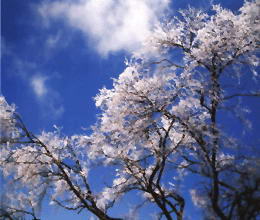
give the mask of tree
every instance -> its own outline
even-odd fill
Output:
[[[14,216],[18,213],[29,214],[36,218],[44,196],[49,198],[51,202],[66,209],[80,212],[86,209],[100,219],[121,219],[126,217],[111,217],[109,211],[118,200],[129,192],[135,191],[142,192],[144,203],[153,203],[158,209],[158,218],[183,220],[185,213],[185,203],[187,199],[177,183],[186,184],[184,176],[196,176],[197,180],[203,183],[190,191],[194,204],[205,210],[205,218],[210,219],[257,219],[260,209],[259,181],[259,155],[250,153],[245,143],[231,136],[225,128],[227,124],[221,118],[226,111],[234,114],[232,120],[241,120],[241,127],[245,129],[249,122],[244,114],[245,109],[238,104],[248,97],[260,97],[256,70],[257,62],[257,51],[259,47],[259,1],[245,2],[238,15],[218,5],[213,6],[214,13],[210,15],[192,8],[180,12],[180,16],[166,20],[158,26],[144,45],[143,49],[126,62],[126,68],[114,82],[112,89],[103,88],[95,98],[96,104],[102,112],[90,135],[76,135],[69,137],[63,135],[57,126],[54,132],[43,132],[39,135],[32,134],[27,128],[13,106],[8,105],[2,96],[1,101],[1,146],[0,163],[3,173],[12,184],[12,188],[5,195],[5,215]],[[113,168],[115,175],[110,185],[97,193],[90,183],[88,175],[93,165]],[[240,88],[239,81],[250,81],[250,87]],[[238,152],[246,152],[241,156]]]

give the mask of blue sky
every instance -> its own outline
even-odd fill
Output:
[[[95,106],[93,98],[103,86],[111,88],[112,84],[111,78],[115,78],[125,69],[124,61],[130,54],[134,50],[140,46],[140,42],[147,33],[152,30],[153,26],[159,19],[168,6],[169,12],[175,14],[178,9],[187,7],[189,4],[193,6],[208,9],[211,1],[205,0],[194,1],[190,0],[176,0],[168,3],[164,0],[144,1],[143,5],[130,5],[126,8],[117,6],[117,1],[107,1],[107,5],[95,3],[95,1],[68,1],[28,0],[24,1],[18,0],[1,0],[1,92],[6,98],[9,103],[15,103],[24,121],[30,130],[37,133],[44,129],[51,131],[53,124],[63,127],[63,132],[67,135],[86,132],[83,128],[87,129],[96,122],[98,111]],[[83,219],[83,216],[75,217],[59,211],[59,215],[51,217],[54,212],[43,212],[45,219]],[[239,0],[221,1],[212,1],[230,9],[235,10],[242,6],[243,1]],[[128,24],[125,28],[124,23]]]
[[[95,122],[97,111],[94,104],[93,98],[103,86],[111,87],[112,82],[111,78],[117,77],[123,70],[125,57],[129,57],[129,52],[140,44],[133,36],[121,43],[116,40],[110,44],[115,32],[118,38],[123,38],[128,35],[127,31],[122,30],[113,26],[114,30],[107,30],[106,23],[93,18],[94,14],[74,21],[63,13],[77,13],[69,9],[78,5],[76,0],[63,12],[54,14],[50,12],[56,2],[65,3],[70,1],[47,1],[41,0],[35,1],[3,0],[1,13],[2,23],[1,49],[2,53],[1,80],[1,91],[10,103],[15,103],[25,122],[29,125],[30,129],[37,132],[43,129],[50,129],[54,123],[64,128],[64,132],[69,134],[80,132],[82,127],[87,128]],[[171,12],[175,13],[177,9],[185,7],[189,4],[205,8],[209,7],[209,1],[205,0],[197,1],[189,1],[185,0],[171,2]],[[235,9],[242,5],[242,1],[233,0],[225,2],[224,6]],[[91,26],[101,26],[100,30],[88,30]],[[150,6],[151,10],[159,6],[155,5]],[[151,29],[153,24],[151,23],[147,29]],[[100,11],[97,16],[104,16]],[[164,0],[155,0],[156,3]],[[91,25],[92,19],[96,22]],[[101,49],[102,45],[108,45]],[[136,39],[140,38],[137,33]],[[125,18],[130,20],[131,16]],[[44,11],[46,7],[50,9]],[[89,21],[84,23],[85,19]]]

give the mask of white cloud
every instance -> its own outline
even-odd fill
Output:
[[[45,116],[51,117],[55,119],[60,117],[63,113],[64,109],[60,102],[61,98],[58,92],[54,90],[50,87],[47,85],[47,81],[51,79],[46,76],[47,75],[45,75],[39,74],[35,75],[31,78],[30,83],[32,89],[41,107],[41,108],[46,115]]]
[[[41,75],[37,75],[33,77],[32,77],[31,81],[31,85],[35,94],[38,96],[36,97],[42,97],[47,94],[48,91],[45,83],[47,79],[47,78]]]
[[[46,21],[49,22],[54,18],[62,19],[72,27],[81,31],[87,38],[92,40],[95,42],[95,46],[98,52],[103,55],[106,55],[110,52],[122,50],[130,51],[131,52],[137,49],[141,44],[141,43],[147,36],[163,13],[167,8],[169,4],[169,0],[91,0],[82,0],[73,2],[63,1],[56,1],[42,4],[39,8],[39,12]]]

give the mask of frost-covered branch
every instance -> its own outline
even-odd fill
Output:
[[[29,131],[20,117],[15,111],[15,107],[7,104],[3,97],[0,98],[1,139],[0,162],[2,171],[13,188],[7,193],[9,203],[26,214],[30,206],[38,212],[43,196],[50,196],[50,202],[69,210],[79,211],[86,209],[99,218],[106,220],[121,219],[110,217],[109,210],[125,195],[134,191],[140,193],[146,201],[157,207],[157,216],[161,218],[182,220],[185,216],[186,192],[176,185],[178,181],[185,186],[185,174],[204,183],[195,188],[189,188],[194,204],[204,209],[205,214],[215,219],[252,219],[259,215],[259,176],[257,171],[259,167],[259,157],[248,156],[242,159],[237,156],[238,146],[243,144],[239,137],[235,138],[230,135],[225,121],[221,118],[228,108],[236,116],[241,116],[244,110],[234,97],[245,99],[249,96],[259,96],[258,77],[255,70],[258,63],[257,52],[259,45],[259,36],[257,32],[259,23],[259,1],[246,2],[237,14],[218,5],[213,6],[212,13],[207,13],[191,8],[180,11],[180,15],[159,25],[144,46],[144,52],[151,48],[156,49],[159,58],[157,62],[147,54],[140,57],[134,56],[126,64],[126,69],[114,80],[112,89],[102,88],[95,98],[96,105],[101,111],[97,123],[93,126],[91,135],[76,135],[69,137],[63,135],[57,126],[53,132],[46,132],[36,135]],[[113,174],[107,185],[98,193],[89,180],[93,164],[97,164],[105,170],[109,166]],[[243,89],[238,89],[238,84],[243,82],[252,83]],[[180,57],[180,61],[176,61],[175,57]],[[226,87],[227,83],[232,86]]]

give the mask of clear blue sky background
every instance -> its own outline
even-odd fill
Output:
[[[1,51],[2,55],[1,60],[1,91],[9,103],[15,103],[24,121],[28,126],[31,131],[37,133],[44,129],[48,131],[52,129],[53,124],[63,127],[63,132],[68,135],[85,132],[81,128],[88,128],[95,123],[98,112],[94,103],[93,98],[103,86],[110,88],[112,84],[111,78],[115,78],[121,73],[125,66],[124,63],[125,57],[129,57],[129,53],[121,49],[110,52],[105,56],[96,49],[94,37],[82,32],[81,30],[69,25],[67,19],[51,19],[46,22],[46,18],[42,17],[37,10],[42,4],[56,1],[36,0],[1,0]],[[53,220],[56,219],[86,219],[83,214],[79,216],[67,212],[51,210],[44,205],[43,219]],[[178,9],[187,7],[189,4],[193,6],[208,9],[210,4],[208,0],[174,0],[170,5],[173,15]],[[243,0],[231,0],[225,1],[215,0],[214,3],[219,3],[224,7],[236,10],[243,5]],[[190,208],[190,215],[196,215],[197,211],[193,208]],[[126,207],[128,202],[124,199],[125,205]],[[101,176],[101,172],[96,174]]]

